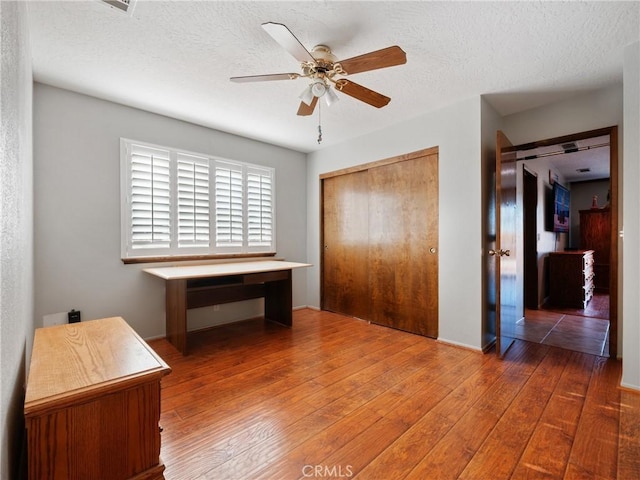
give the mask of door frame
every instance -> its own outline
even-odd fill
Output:
[[[611,245],[610,256],[610,276],[609,293],[610,297],[609,316],[610,327],[609,332],[609,358],[617,358],[618,328],[618,306],[619,284],[618,280],[619,254],[618,236],[619,228],[619,185],[618,126],[611,126],[598,129],[517,145],[516,149],[533,149],[539,147],[556,145],[605,135],[609,135],[610,151],[609,165],[610,169],[610,184],[611,194],[610,198],[611,222],[610,241]]]
[[[522,197],[523,213],[522,218],[523,222],[523,247],[524,269],[524,292],[523,297],[525,309],[530,308],[539,309],[539,289],[537,247],[537,216],[538,194],[538,175],[530,170],[523,163],[523,193]],[[535,298],[535,307],[531,307],[532,297]],[[527,183],[527,176],[535,179]],[[531,182],[535,182],[535,189],[531,191],[532,186]],[[531,193],[531,200],[527,197],[527,192]],[[535,202],[531,201],[535,195]]]

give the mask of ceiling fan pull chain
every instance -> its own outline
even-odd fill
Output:
[[[318,129],[318,137],[317,142],[319,145],[322,141],[322,137],[321,120],[321,105],[322,104],[318,103],[318,122],[319,120]]]

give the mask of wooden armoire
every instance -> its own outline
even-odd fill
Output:
[[[580,210],[580,248],[587,250],[594,250],[595,293],[609,293],[610,276],[611,228],[611,215],[610,208],[602,208],[600,209]]]

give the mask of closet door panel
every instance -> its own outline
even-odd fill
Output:
[[[323,179],[323,244],[322,289],[323,309],[364,319],[370,319],[370,310],[368,272],[368,171],[357,172],[329,178]]]
[[[376,323],[436,338],[438,332],[438,154],[426,156],[369,169],[369,278],[371,305],[371,320]]]

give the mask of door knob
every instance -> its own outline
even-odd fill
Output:
[[[510,256],[510,250],[505,250],[501,249],[497,251],[492,249],[491,248],[488,252],[488,253],[490,256],[494,256],[496,255],[501,257],[504,256]]]
[[[429,251],[431,254],[435,254],[437,250],[436,249],[435,247],[431,247],[429,250]]]

